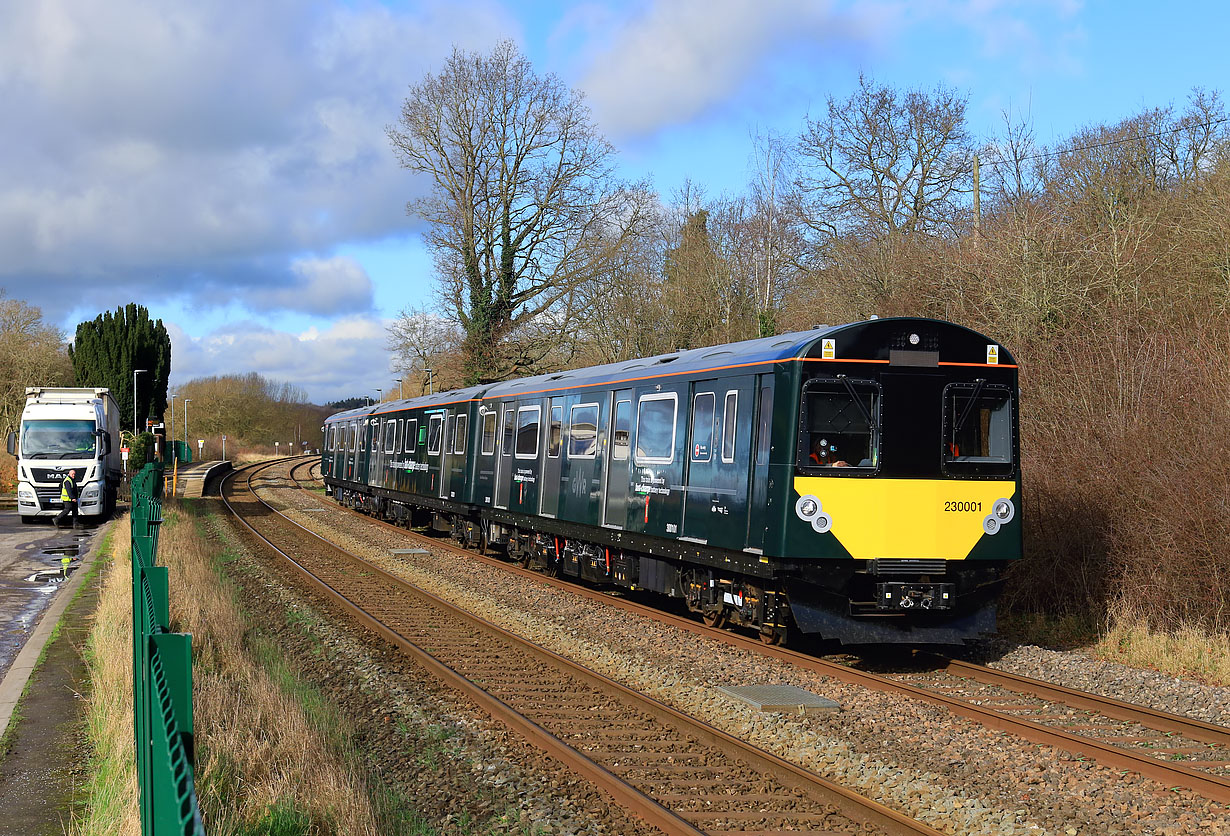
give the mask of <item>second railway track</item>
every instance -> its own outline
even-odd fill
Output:
[[[668,834],[747,834],[868,832],[934,834],[938,831],[748,744],[478,618],[332,545],[260,502],[251,483],[259,467],[228,479],[222,496],[246,525],[353,616],[415,657],[425,667],[556,758],[566,762],[620,804]]]
[[[1134,771],[1167,787],[1186,787],[1213,801],[1230,802],[1230,728],[957,660],[929,657],[929,670],[919,673],[880,675],[784,648],[767,647],[757,640],[728,631],[714,629],[658,609],[522,569],[509,562],[480,555],[437,538],[426,537],[366,516],[375,524],[386,526],[427,545],[483,560],[582,595],[739,646],[854,685],[888,691],[937,705],[993,728],[1117,768]],[[300,474],[309,469],[306,464],[298,468]]]

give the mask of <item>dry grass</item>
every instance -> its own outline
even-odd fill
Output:
[[[194,517],[167,507],[159,547],[159,562],[170,567],[172,627],[193,635],[194,712],[197,755],[196,787],[207,830],[213,836],[262,833],[375,834],[380,832],[355,755],[347,750],[340,724],[317,695],[300,685],[281,664],[276,647],[245,641],[245,623],[231,590],[217,569],[221,549],[197,532]],[[90,797],[72,832],[94,836],[139,836],[138,794],[133,757],[133,715],[131,689],[130,535],[126,520],[120,521],[112,539],[113,565],[108,569],[86,655],[93,683],[88,716],[88,733],[93,752]]]
[[[130,532],[126,519],[120,519],[111,529],[109,556],[112,564],[106,569],[94,624],[88,639],[85,657],[92,682],[87,711],[87,735],[92,749],[88,801],[79,820],[74,820],[71,832],[96,836],[140,836],[141,830],[133,746],[133,710],[132,697]]]
[[[198,795],[210,834],[245,832],[254,826],[267,828],[274,818],[292,819],[312,833],[378,834],[366,787],[339,737],[335,737],[338,722],[323,716],[319,702],[304,700],[290,675],[255,658],[245,639],[245,622],[229,587],[221,580],[216,569],[219,547],[202,538],[191,516],[168,510],[159,546],[160,562],[170,567],[172,619],[176,629],[193,633]]]
[[[1092,649],[1098,657],[1136,667],[1148,668],[1174,675],[1192,678],[1214,685],[1230,685],[1230,634],[1212,632],[1193,626],[1184,626],[1168,630],[1153,628],[1145,614],[1125,611],[1115,614],[1105,634]]]

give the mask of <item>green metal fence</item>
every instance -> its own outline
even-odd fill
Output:
[[[152,836],[171,834],[204,834],[194,786],[194,760],[191,655],[191,635],[169,632],[168,568],[156,565],[163,479],[162,465],[149,463],[133,478],[131,522],[132,546],[134,705],[136,751],[143,835]]]

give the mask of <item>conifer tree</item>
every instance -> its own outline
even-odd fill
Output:
[[[166,409],[171,350],[169,336],[161,320],[151,320],[147,308],[130,302],[125,307],[101,314],[92,321],[79,323],[75,338],[69,349],[77,387],[108,387],[120,408],[121,428],[132,428],[135,408],[136,417],[142,427],[145,418],[162,415]],[[133,391],[134,369],[144,369],[147,373],[137,376],[137,391]]]

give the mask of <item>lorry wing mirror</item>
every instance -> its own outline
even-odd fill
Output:
[[[11,455],[16,456],[17,452],[17,433],[10,431],[7,437],[7,452]]]
[[[107,456],[111,454],[112,448],[110,433],[104,430],[97,430],[96,434],[100,439],[102,448],[103,456]]]

